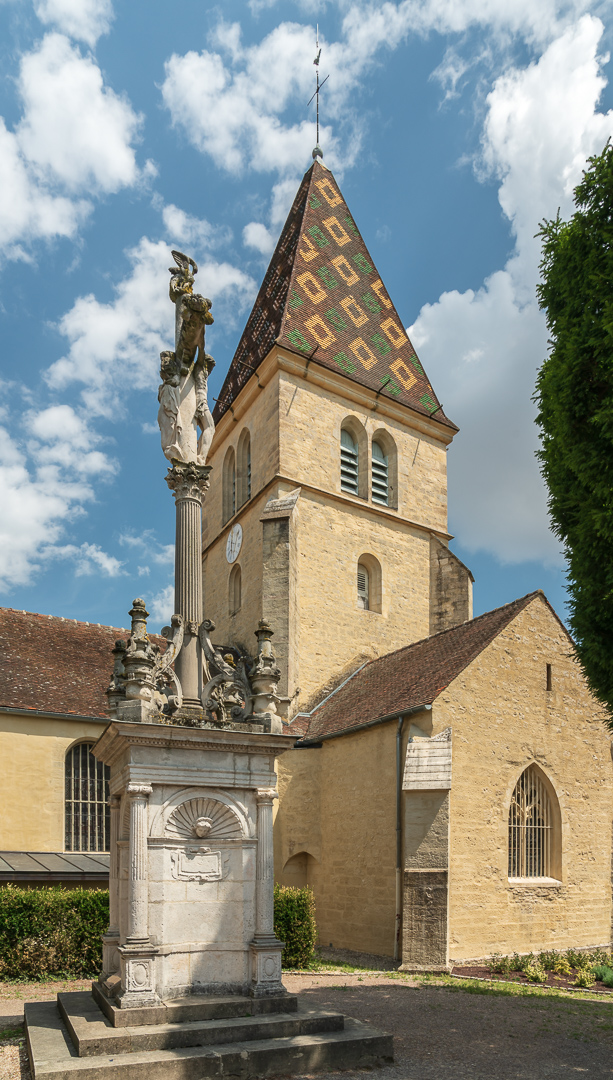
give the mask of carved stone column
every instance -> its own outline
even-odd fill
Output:
[[[202,579],[201,556],[202,534],[202,507],[205,493],[209,486],[210,466],[198,466],[194,464],[174,464],[167,474],[166,481],[174,496],[176,504],[175,591],[175,611],[184,617],[185,633],[181,650],[175,662],[175,669],[182,688],[184,706],[201,708],[202,668],[198,630],[203,617],[202,606]]]
[[[273,851],[273,801],[278,797],[275,788],[257,790],[257,842],[256,865],[256,927],[254,939],[250,947],[252,955],[252,977],[251,994],[256,997],[278,995],[286,992],[281,980],[281,954],[283,946],[274,933],[274,874]]]
[[[118,894],[119,876],[119,868],[118,863],[119,851],[117,843],[119,838],[119,817],[121,800],[119,795],[110,795],[110,856],[109,879],[109,930],[102,936],[103,948],[103,971],[101,977],[102,981],[119,971],[119,955],[117,950],[119,943],[119,898]]]
[[[130,783],[125,791],[130,801],[129,866],[128,897],[128,928],[125,946],[119,946],[121,961],[121,990],[119,1004],[125,1008],[158,1002],[155,990],[154,958],[157,951],[150,943],[148,931],[148,850],[147,845],[148,827],[148,798],[153,793],[150,785]]]

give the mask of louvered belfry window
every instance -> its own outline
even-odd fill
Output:
[[[510,878],[539,878],[552,876],[552,820],[551,801],[543,780],[534,766],[530,766],[521,776],[516,785],[511,801],[509,813],[509,868],[508,873]]]
[[[358,496],[358,448],[351,435],[347,430],[341,429],[341,490]]]
[[[388,459],[378,442],[373,441],[372,446],[372,502],[388,506],[389,500]]]
[[[358,605],[367,611],[369,608],[369,574],[367,568],[362,564],[358,564],[357,571],[357,587]]]
[[[108,851],[110,847],[110,828],[109,791],[110,767],[97,760],[91,752],[92,743],[80,743],[70,748],[65,759],[65,851]]]

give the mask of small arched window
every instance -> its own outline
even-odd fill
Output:
[[[388,505],[389,497],[388,458],[378,441],[373,441],[372,446],[372,502],[384,505]]]
[[[223,493],[223,522],[228,521],[236,512],[236,477],[235,454],[233,448],[229,448],[224,459],[222,483]]]
[[[509,811],[508,830],[509,855],[508,878],[560,878],[560,821],[558,804],[550,784],[537,766],[531,765],[520,776],[512,795]]]
[[[237,475],[236,479],[237,495],[237,508],[239,508],[251,498],[251,450],[250,433],[248,429],[244,429],[240,436],[237,451]]]
[[[357,606],[362,609],[382,613],[382,585],[381,564],[373,555],[365,553],[359,557],[357,568]]]
[[[367,567],[363,563],[358,563],[357,570],[357,590],[358,606],[365,610],[369,610],[369,575]]]
[[[97,760],[91,752],[94,743],[80,743],[70,748],[65,757],[65,851],[108,851],[110,847],[110,824],[109,791],[110,767]]]
[[[229,612],[230,616],[235,615],[239,610],[241,606],[241,570],[240,565],[236,564],[232,568],[229,579]]]
[[[358,447],[351,434],[347,429],[341,429],[341,490],[357,496],[359,492],[359,462]]]

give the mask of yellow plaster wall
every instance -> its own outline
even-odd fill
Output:
[[[563,630],[543,600],[538,596],[435,702],[433,733],[453,727],[453,775],[451,795],[450,858],[450,957],[456,960],[505,953],[606,944],[611,942],[611,848],[613,813],[613,775],[610,735],[602,723],[600,708],[588,692]],[[533,761],[543,769],[557,792],[562,816],[562,885],[510,885],[508,878],[508,809],[513,788],[521,772]],[[553,691],[546,691],[546,665],[553,664]]]
[[[0,758],[2,765],[0,772],[0,851],[64,851],[64,764],[66,751],[77,741],[95,742],[106,726],[106,722],[95,723],[39,717],[18,716],[0,712]]]
[[[295,884],[292,877],[284,878],[284,868],[291,857],[304,850],[313,858],[308,861],[309,884],[314,890],[320,943],[324,945],[370,952],[379,955],[392,955],[394,943],[395,861],[395,724],[387,724],[356,734],[324,742],[321,748],[288,751],[278,762],[280,804],[275,823],[275,871],[277,880],[284,884]]]

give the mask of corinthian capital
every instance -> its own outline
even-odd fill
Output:
[[[210,485],[209,477],[211,466],[202,466],[191,463],[184,464],[176,463],[168,471],[166,475],[166,481],[177,502],[182,500],[189,499],[201,502],[204,495]]]

